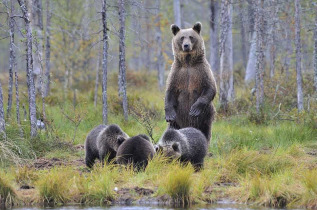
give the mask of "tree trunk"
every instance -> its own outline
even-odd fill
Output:
[[[33,67],[32,46],[32,31],[30,23],[29,15],[25,0],[18,0],[18,2],[21,8],[21,10],[23,14],[23,18],[25,22],[26,33],[27,41],[27,46],[26,44],[27,50],[27,82],[28,90],[29,110],[30,119],[31,131],[31,137],[35,137],[37,135],[36,118],[36,107],[35,92],[35,88],[33,76]]]
[[[10,44],[9,67],[9,78],[8,97],[7,115],[7,119],[10,116],[11,112],[12,105],[13,85],[13,73],[15,70],[16,65],[15,64],[16,60],[15,56],[14,43],[14,17],[13,19],[14,11],[14,6],[13,1],[10,1],[10,9],[8,9],[9,19],[9,28]],[[9,5],[6,6],[9,8]]]
[[[264,5],[264,0],[255,0],[255,21],[256,43],[256,75],[255,79],[256,99],[256,110],[258,114],[260,113],[263,106],[264,94],[263,80],[264,72],[264,13],[263,9],[264,11],[263,3]]]
[[[301,9],[300,0],[295,0],[295,37],[296,57],[296,65],[297,85],[297,92],[298,110],[299,112],[303,110],[303,99],[302,80],[301,61],[302,54],[301,51],[301,36],[300,32],[301,28],[300,21]]]
[[[42,64],[42,59],[41,61],[43,50],[43,26],[42,5],[42,0],[32,0],[32,4],[31,11],[32,15],[30,19],[31,26],[34,31],[32,32],[35,36],[34,42],[33,43],[36,49],[33,58],[33,69],[34,78],[35,90],[41,93],[42,86],[41,83],[42,69],[43,71]]]
[[[118,0],[119,6],[119,23],[120,21],[119,42],[119,81],[121,88],[120,93],[121,91],[122,97],[123,107],[123,111],[125,120],[129,119],[128,118],[128,106],[126,88],[126,73],[125,54],[125,32],[126,34],[125,27],[125,18],[126,14],[125,7],[125,0]]]
[[[160,90],[162,91],[164,88],[164,78],[165,62],[163,54],[162,45],[162,36],[161,27],[160,20],[161,22],[160,13],[160,0],[156,0],[157,13],[156,22],[156,31],[157,49],[157,60],[158,78],[158,85]]]
[[[219,74],[219,67],[220,63],[219,58],[219,46],[218,37],[219,25],[218,21],[219,15],[219,7],[218,0],[211,0],[210,5],[211,14],[210,19],[210,63],[212,71],[217,75]]]
[[[108,119],[107,100],[107,65],[108,51],[107,53],[108,48],[108,44],[107,25],[107,15],[106,0],[103,0],[102,3],[102,23],[103,29],[102,27],[103,33],[103,48],[102,67],[103,76],[102,79],[102,94],[103,104],[102,106],[103,124],[107,124],[108,123],[107,119]]]
[[[46,18],[47,16],[46,25],[46,35],[45,54],[45,77],[44,81],[45,87],[45,96],[48,96],[50,92],[50,46],[51,28],[51,15],[52,17],[51,11],[50,0],[46,0]]]
[[[222,29],[221,27],[220,48],[221,55],[220,58],[220,93],[219,91],[220,99],[220,105],[223,110],[228,111],[228,103],[232,101],[234,98],[233,74],[233,59],[232,36],[232,6],[228,0],[222,0],[221,11],[221,21]]]
[[[314,78],[314,82],[315,92],[317,96],[317,7],[316,5],[315,12],[315,20],[314,37],[314,72],[315,70]]]
[[[255,30],[252,35],[252,38],[250,48],[248,61],[246,69],[245,80],[246,83],[253,81],[255,79],[256,69],[256,65],[257,61],[256,54],[257,48],[256,50],[256,45],[257,35]]]
[[[279,8],[277,3],[275,0],[271,0],[270,2],[271,12],[271,16],[272,18],[268,21],[270,26],[269,29],[269,44],[268,51],[269,49],[270,67],[270,77],[273,78],[275,74],[275,70],[276,52],[276,28],[278,20],[278,12]]]
[[[99,80],[99,71],[101,55],[99,51],[98,53],[98,58],[96,66],[96,75],[95,84],[94,99],[94,107],[96,107],[97,103],[98,94]]]
[[[247,62],[247,56],[246,39],[245,22],[245,20],[243,16],[243,5],[241,1],[239,4],[239,11],[240,27],[241,43],[241,50],[243,63],[243,67],[246,68]]]
[[[5,121],[3,101],[3,95],[1,83],[0,84],[0,133],[3,134],[4,139],[6,135],[5,134]]]
[[[180,0],[173,0],[173,4],[174,18],[174,24],[175,24],[181,28],[182,27],[181,22],[181,9]]]

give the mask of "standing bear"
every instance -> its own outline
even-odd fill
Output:
[[[87,135],[85,143],[85,160],[87,167],[91,168],[94,165],[95,159],[99,159],[103,165],[104,164],[104,160],[107,156],[107,161],[109,162],[116,157],[117,152],[119,147],[125,140],[129,138],[129,137],[119,126],[115,124],[109,125],[101,125],[97,126]]]
[[[185,29],[181,29],[174,24],[170,27],[173,34],[172,44],[174,59],[171,70],[167,79],[167,86],[165,100],[165,118],[169,125],[170,128],[179,129],[189,127],[194,127],[201,131],[205,136],[209,145],[211,134],[211,126],[214,119],[215,109],[212,102],[216,94],[216,83],[209,64],[206,58],[204,42],[200,33],[201,31],[201,23],[197,22],[192,28]]]

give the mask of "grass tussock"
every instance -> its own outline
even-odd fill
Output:
[[[42,202],[50,204],[63,204],[67,202],[70,198],[69,199],[70,191],[70,187],[71,185],[74,171],[72,169],[63,167],[61,168],[54,168],[49,171],[44,171],[40,176],[36,184],[39,194],[39,198]]]
[[[193,198],[192,196],[193,184],[193,180],[192,176],[194,172],[193,166],[189,165],[189,164],[183,167],[178,164],[173,164],[170,169],[170,170],[166,176],[161,178],[162,180],[160,186],[162,191],[172,197],[174,203],[177,204],[183,205],[190,204]]]
[[[0,206],[11,206],[13,205],[15,200],[16,200],[16,194],[14,188],[12,184],[12,181],[6,173],[2,170],[0,170]]]
[[[315,170],[310,170],[305,173],[302,179],[302,180],[304,187],[304,192],[303,194],[300,202],[302,206],[306,206],[305,207],[314,209],[317,208],[317,169],[313,169]]]
[[[82,199],[85,203],[94,204],[106,204],[113,200],[116,195],[114,190],[116,181],[120,175],[117,168],[116,168],[111,165],[106,165],[103,167],[95,167],[93,171],[85,178],[81,177],[77,182],[77,186],[79,186],[79,191],[82,195]]]

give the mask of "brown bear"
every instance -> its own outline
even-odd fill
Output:
[[[90,169],[94,165],[95,159],[99,159],[104,165],[104,160],[107,155],[107,161],[109,162],[116,157],[116,155],[119,145],[124,141],[130,137],[124,132],[123,132],[119,126],[115,124],[110,125],[101,125],[97,126],[87,135],[85,143],[85,152],[86,150],[85,159],[86,164]]]
[[[169,125],[170,128],[179,129],[187,127],[193,127],[198,129],[206,136],[208,144],[209,144],[211,136],[211,127],[215,114],[215,109],[212,102],[216,94],[216,83],[209,64],[205,55],[205,48],[203,39],[200,33],[201,31],[201,23],[197,22],[192,28],[185,29],[181,29],[177,26],[173,24],[171,30],[173,34],[172,45],[174,57],[174,61],[167,80],[167,86],[165,100],[165,118]]]
[[[156,148],[157,151],[162,151],[163,155],[164,155],[173,159],[178,158],[182,162],[191,162],[197,171],[203,166],[205,155],[206,157],[208,147],[206,138],[202,132],[197,129],[190,127],[187,128],[179,129],[180,130],[171,129],[167,129],[159,141]]]
[[[128,139],[121,144],[118,149],[117,154],[117,158],[116,156],[117,163],[125,165],[132,164],[133,164],[134,169],[139,170],[137,171],[144,169],[147,165],[149,160],[152,159],[155,153],[155,150],[153,145],[150,141],[149,137],[143,134],[142,134],[135,136]]]

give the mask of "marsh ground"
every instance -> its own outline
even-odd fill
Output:
[[[27,120],[22,122],[23,137],[13,117],[7,119],[7,138],[0,141],[1,150],[0,155],[1,164],[0,173],[0,199],[6,205],[41,205],[45,203],[52,205],[76,204],[97,205],[115,203],[159,203],[206,204],[225,199],[242,203],[251,203],[257,205],[275,207],[298,207],[317,208],[317,151],[316,102],[312,101],[309,110],[299,114],[294,108],[294,98],[286,92],[271,94],[267,93],[267,106],[261,115],[256,115],[254,111],[254,98],[248,91],[248,87],[241,86],[237,90],[237,98],[228,112],[219,111],[217,98],[215,102],[218,112],[217,118],[213,125],[211,142],[203,170],[195,173],[191,165],[180,165],[177,161],[170,162],[160,155],[156,156],[143,172],[136,172],[130,167],[109,164],[102,168],[97,165],[92,171],[88,171],[83,162],[84,155],[83,144],[87,133],[102,121],[100,95],[96,108],[93,104],[93,88],[84,84],[75,91],[63,92],[55,83],[50,96],[46,98],[46,130],[40,131],[38,137],[32,139],[28,136],[29,126]],[[109,106],[109,123],[116,123],[131,136],[141,133],[149,134],[155,143],[167,127],[164,118],[164,93],[157,90],[154,75],[138,72],[128,74],[129,88],[128,95],[130,115],[128,121],[124,121],[120,101],[117,95],[116,82],[116,75],[111,76],[108,94]],[[39,116],[41,112],[41,101],[38,100]]]

